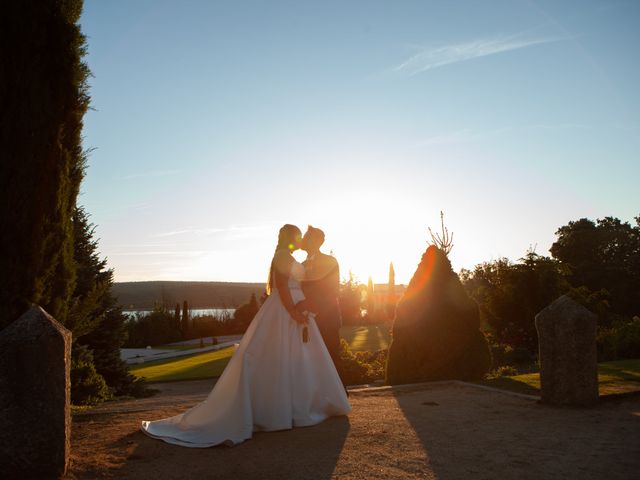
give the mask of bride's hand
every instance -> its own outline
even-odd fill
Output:
[[[307,322],[307,318],[304,314],[297,310],[294,310],[291,315],[294,321],[295,321],[300,324],[306,324]]]

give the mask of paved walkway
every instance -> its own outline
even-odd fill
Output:
[[[365,389],[351,393],[352,413],[347,417],[332,418],[314,427],[255,434],[253,439],[233,448],[222,447],[191,449],[170,445],[150,438],[139,431],[140,421],[161,418],[176,414],[203,400],[214,384],[214,380],[155,384],[162,392],[153,398],[108,403],[73,417],[71,479],[111,478],[116,479],[215,479],[228,480],[251,479],[318,479],[441,479],[512,479],[516,480],[563,479],[635,479],[640,468],[640,399],[636,397],[602,402],[598,407],[589,409],[552,408],[540,405],[535,400],[458,383],[430,384],[395,388]]]

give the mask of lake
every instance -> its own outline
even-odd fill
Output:
[[[215,316],[219,317],[225,315],[230,317],[236,310],[232,308],[207,308],[205,309],[191,309],[190,313],[192,317],[201,316]],[[132,316],[136,314],[144,315],[148,315],[152,310],[123,310],[124,314]]]

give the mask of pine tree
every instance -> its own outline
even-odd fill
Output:
[[[86,160],[81,143],[82,118],[89,105],[87,78],[90,72],[82,60],[85,50],[85,39],[78,24],[82,8],[82,0],[35,0],[4,2],[0,22],[3,39],[0,43],[0,146],[0,215],[5,226],[0,241],[0,328],[12,322],[33,303],[39,304],[62,323],[66,322],[75,279],[72,218]]]
[[[96,373],[104,379],[112,394],[119,395],[143,395],[147,392],[144,384],[129,373],[126,364],[120,357],[120,348],[124,342],[126,333],[125,326],[126,319],[111,292],[113,281],[113,272],[107,268],[105,259],[101,259],[98,253],[98,244],[94,236],[95,228],[83,208],[77,208],[73,215],[74,237],[74,256],[77,273],[77,280],[67,325],[72,331],[75,344],[89,350],[89,354],[84,354],[82,348],[74,348],[73,353],[75,369],[71,373],[75,386],[83,385],[79,378],[73,378],[91,371],[90,362],[94,365]],[[87,387],[76,387],[73,403],[95,402],[100,398],[94,389]],[[94,375],[90,375],[88,380],[99,385]],[[96,390],[104,394],[104,388]],[[84,355],[83,359],[76,358],[78,355]],[[82,397],[82,392],[86,394],[87,398]]]

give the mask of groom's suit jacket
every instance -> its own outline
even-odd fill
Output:
[[[340,373],[340,343],[339,330],[341,326],[341,316],[338,298],[340,277],[338,261],[333,257],[322,253],[318,253],[310,257],[303,263],[313,276],[313,270],[319,269],[323,272],[327,272],[322,278],[315,280],[302,282],[303,292],[310,305],[310,310],[316,313],[316,322],[330,354],[339,373]]]

